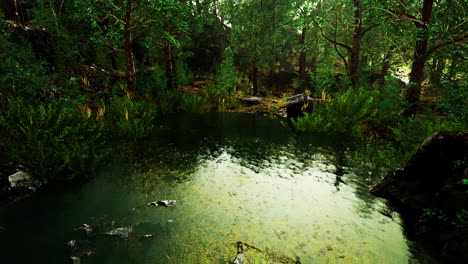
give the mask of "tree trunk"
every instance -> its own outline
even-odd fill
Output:
[[[382,86],[385,84],[385,78],[388,74],[388,71],[391,65],[390,62],[391,56],[391,52],[390,50],[385,53],[382,64],[380,75],[381,75],[381,79],[379,81],[379,85]]]
[[[254,58],[252,65],[252,80],[253,94],[256,95],[258,94],[258,82],[257,78],[258,72],[258,65],[257,67],[258,58]]]
[[[448,67],[448,72],[447,74],[450,79],[454,79],[455,75],[456,75],[457,69],[459,66],[460,61],[464,60],[464,58],[459,55],[460,54],[455,53],[451,56],[450,60],[450,64]]]
[[[202,8],[203,8],[199,0],[195,0],[196,9],[199,16],[200,15],[202,14]]]
[[[306,27],[303,27],[301,37],[299,43],[301,46],[301,50],[299,58],[299,74],[301,82],[300,91],[300,92],[304,92],[307,86],[307,81],[306,60],[306,54],[304,44],[305,44],[306,34],[307,30]]]
[[[409,104],[409,108],[403,113],[407,117],[414,116],[417,112],[421,94],[421,85],[424,79],[424,69],[425,63],[427,59],[427,49],[429,36],[428,29],[428,25],[430,21],[432,13],[432,9],[434,0],[424,0],[422,15],[422,21],[414,22],[418,30],[417,31],[416,42],[414,56],[412,67],[410,75],[410,81],[407,90],[406,99]]]
[[[359,0],[354,0],[354,27],[353,38],[350,57],[349,64],[349,74],[351,81],[352,85],[356,85],[358,81],[359,73],[360,51],[361,40],[363,35],[362,30],[362,23],[360,9],[361,8]]]
[[[413,61],[406,97],[406,99],[409,104],[409,108],[405,111],[404,115],[407,117],[414,116],[418,109],[418,104],[420,100],[421,92],[421,84],[424,79],[424,70],[425,58],[417,58]]]
[[[175,89],[174,72],[173,68],[172,49],[169,40],[165,40],[164,51],[164,59],[166,71],[167,87],[168,89],[173,90]]]
[[[274,81],[273,83],[274,75],[274,71],[275,73],[274,66],[271,66],[269,70],[267,81],[266,87],[267,87],[272,90],[276,90],[274,86]]]
[[[433,64],[432,71],[430,76],[430,80],[431,84],[436,86],[440,85],[442,76],[443,74],[443,70],[445,69],[446,61],[445,57],[440,57],[436,59],[434,59]]]
[[[135,93],[136,89],[136,79],[134,59],[132,50],[133,44],[131,37],[132,15],[132,10],[133,0],[128,0],[127,2],[125,18],[125,22],[124,35],[125,43],[124,47],[126,56],[126,66],[127,88],[129,92]]]
[[[24,17],[21,4],[19,0],[5,0],[5,16],[6,20],[11,20],[20,24],[24,22]]]
[[[315,56],[313,56],[310,62],[309,67],[309,72],[311,72],[315,77],[315,75],[317,71],[317,57]]]
[[[115,51],[112,51],[111,56],[111,62],[112,68],[114,71],[118,71],[119,69],[119,65],[118,61],[119,53],[117,50],[113,50]]]

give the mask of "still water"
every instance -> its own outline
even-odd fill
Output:
[[[383,201],[368,194],[371,182],[367,173],[360,173],[347,165],[346,157],[349,144],[346,140],[318,135],[298,136],[291,133],[277,120],[243,114],[174,115],[164,122],[164,128],[154,138],[135,144],[121,144],[114,160],[98,171],[97,176],[82,185],[56,187],[15,203],[0,206],[0,246],[2,263],[71,263],[70,256],[81,263],[232,263],[238,253],[237,242],[244,242],[244,263],[316,263],[417,263],[411,252],[411,245],[405,237],[398,214],[391,211]],[[157,200],[177,200],[176,205],[169,207],[145,205]],[[73,239],[77,245],[72,249],[67,243]]]

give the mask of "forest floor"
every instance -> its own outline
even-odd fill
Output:
[[[271,94],[266,96],[252,96],[246,95],[242,92],[238,92],[233,96],[232,100],[236,100],[235,101],[232,106],[223,111],[226,112],[236,112],[256,114],[274,117],[286,117],[286,112],[287,98],[293,95],[292,91],[288,92]],[[243,100],[253,97],[257,97],[262,98],[262,101],[257,104],[253,105],[248,104]]]
[[[280,91],[275,91],[266,93],[264,92],[260,92],[261,95],[252,95],[240,90],[235,91],[230,97],[230,102],[227,102],[227,107],[218,111],[223,112],[234,112],[247,113],[275,117],[286,117],[286,107],[287,103],[286,100],[291,96],[297,94],[293,88]],[[193,82],[186,86],[179,86],[180,90],[187,93],[192,92],[198,94],[203,93],[209,83],[209,79],[200,79]],[[263,100],[257,104],[248,104],[245,100],[253,97],[261,98]]]

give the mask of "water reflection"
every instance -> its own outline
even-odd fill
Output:
[[[388,208],[382,201],[369,195],[364,177],[347,165],[345,144],[341,140],[320,136],[294,136],[276,121],[247,115],[175,116],[166,121],[167,129],[151,140],[132,147],[122,146],[121,156],[112,164],[102,170],[99,177],[80,188],[45,194],[38,200],[21,203],[12,208],[0,208],[0,215],[8,217],[8,221],[1,220],[0,224],[9,229],[0,240],[0,246],[8,245],[13,250],[5,258],[28,264],[33,259],[21,255],[21,240],[30,247],[34,246],[30,239],[43,236],[47,243],[36,247],[34,263],[63,263],[70,253],[63,249],[68,240],[87,240],[94,252],[85,263],[226,263],[233,260],[237,253],[237,242],[241,241],[258,249],[245,250],[245,263],[294,263],[298,258],[303,263],[406,263],[412,258],[397,215],[392,213],[393,219],[388,217]],[[44,212],[36,212],[38,228],[23,227],[27,222],[21,218],[22,213],[38,207],[44,208]],[[145,206],[148,202],[165,199],[178,200],[175,206],[166,208]],[[76,230],[76,226],[85,223],[94,227],[92,236]],[[112,236],[123,230],[131,231],[127,236]],[[50,219],[61,224],[50,226]],[[40,257],[55,254],[54,258]]]

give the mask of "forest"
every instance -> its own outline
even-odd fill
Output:
[[[38,185],[51,186],[88,181],[119,152],[124,152],[125,144],[143,145],[167,129],[162,121],[183,114],[244,113],[276,120],[293,136],[319,135],[337,137],[352,145],[346,153],[346,165],[373,173],[369,185],[378,183],[389,170],[404,167],[426,138],[438,131],[468,132],[467,47],[467,2],[462,0],[118,0],[5,0],[0,3],[0,186],[6,185],[8,175],[19,169],[27,171]],[[467,208],[450,213],[424,208],[425,216],[444,217],[466,232]],[[308,98],[301,106],[299,117],[290,118],[286,112],[289,97],[300,94]],[[464,157],[456,161],[456,166],[467,168],[466,152]],[[467,179],[465,174],[459,185],[466,190]]]

